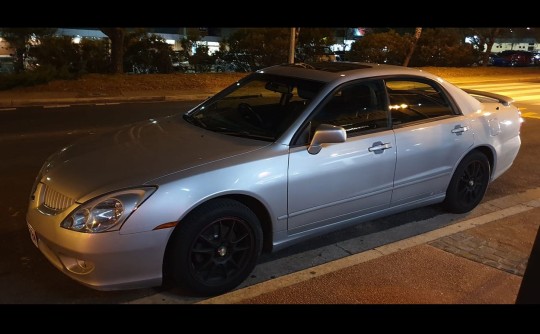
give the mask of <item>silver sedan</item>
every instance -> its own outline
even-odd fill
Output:
[[[474,209],[483,198],[489,183],[510,168],[520,148],[521,115],[509,97],[474,91],[464,91],[440,78],[416,69],[374,64],[339,62],[273,66],[249,75],[186,113],[131,125],[113,133],[91,136],[53,154],[43,165],[32,189],[27,214],[28,227],[33,242],[56,268],[81,283],[98,290],[117,290],[161,285],[165,278],[200,295],[221,294],[236,287],[251,273],[261,252],[275,251],[301,241],[369,220],[422,206],[441,203],[451,212],[464,213]]]

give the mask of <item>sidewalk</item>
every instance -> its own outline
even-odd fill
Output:
[[[235,291],[200,302],[204,304],[515,304],[516,299],[540,223],[537,218],[540,213],[540,188],[519,195],[519,204],[510,196],[485,203],[457,223],[414,237],[389,244],[335,261]],[[532,299],[540,303],[539,295]],[[490,208],[496,211],[484,213]]]

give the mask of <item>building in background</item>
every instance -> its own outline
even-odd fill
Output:
[[[496,38],[492,48],[492,53],[497,53],[508,50],[525,51],[530,51],[532,52],[540,50],[540,43],[534,38]]]

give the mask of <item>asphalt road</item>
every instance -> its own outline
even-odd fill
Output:
[[[23,108],[0,112],[0,185],[0,278],[0,303],[122,303],[154,294],[166,288],[145,289],[117,292],[100,292],[85,287],[73,281],[53,267],[34,246],[29,237],[25,221],[26,206],[31,186],[42,163],[50,154],[83,135],[121,126],[136,121],[168,115],[187,110],[197,103],[177,102],[141,103],[72,106],[63,108]],[[437,216],[443,212],[438,206],[430,206],[377,220],[296,245],[280,252],[262,256],[258,267],[263,268],[245,284],[251,284],[320,263],[304,259],[314,251],[339,242],[363,236],[376,238],[386,230],[399,225],[410,226],[411,231],[415,229],[413,222]],[[522,125],[522,148],[512,168],[488,188],[486,201],[540,186],[540,171],[535,164],[540,158],[537,145],[540,141],[540,119],[531,117]],[[524,102],[517,105],[533,115],[540,112],[540,106],[533,103]],[[185,303],[198,300],[185,295]],[[330,257],[318,261],[331,261]],[[174,291],[181,296],[184,292]]]

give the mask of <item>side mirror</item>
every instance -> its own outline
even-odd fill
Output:
[[[318,154],[322,148],[322,144],[327,143],[336,143],[345,142],[347,137],[346,131],[343,127],[326,124],[320,124],[316,130],[307,150],[311,154]]]

